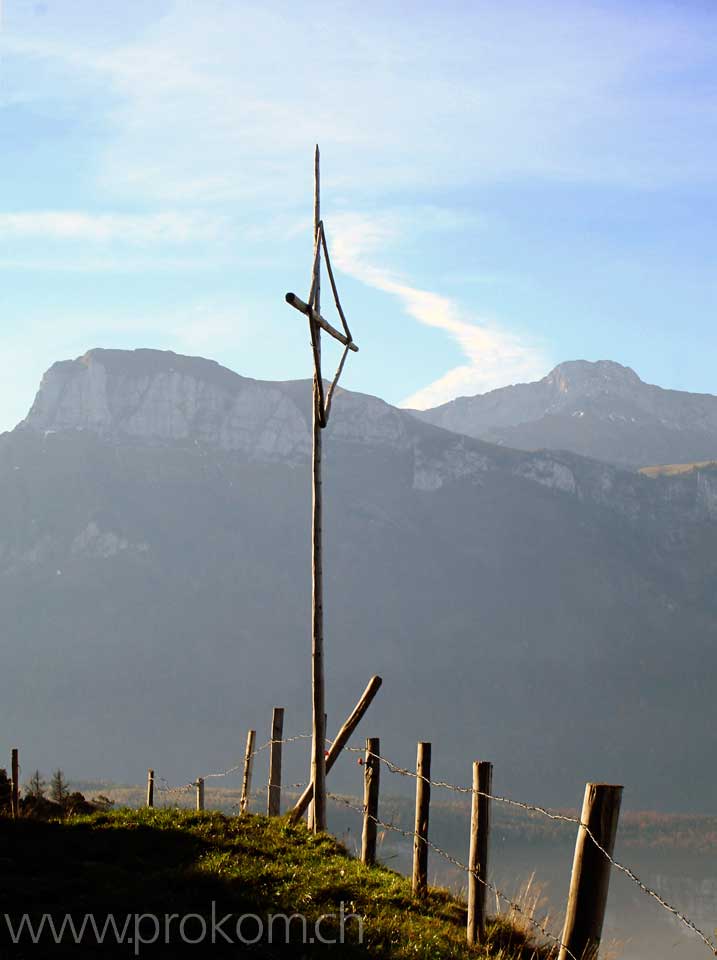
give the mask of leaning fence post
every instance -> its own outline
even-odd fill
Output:
[[[254,753],[256,730],[249,730],[247,736],[244,763],[244,768],[242,784],[242,790],[240,802],[240,814],[248,813],[249,805],[249,799],[251,788],[251,784]]]
[[[424,896],[427,891],[427,873],[428,851],[427,841],[428,835],[430,790],[431,743],[419,742],[417,750],[416,785],[415,827],[414,834],[412,888],[414,896]]]
[[[269,783],[268,787],[267,810],[268,816],[280,816],[281,778],[282,747],[284,708],[275,707],[273,711],[270,751]]]
[[[148,771],[147,786],[147,800],[146,804],[148,808],[152,808],[154,805],[154,770],[150,768]]]
[[[362,849],[361,858],[363,863],[367,865],[374,865],[376,857],[376,846],[380,769],[380,740],[376,738],[367,738],[364,765],[364,814],[362,838]]]
[[[382,683],[382,679],[375,675],[370,681],[356,706],[341,728],[332,742],[326,758],[325,771],[327,775],[344,748],[375,696]],[[289,815],[290,823],[295,824],[300,819],[313,797],[313,784],[309,783]]]
[[[13,817],[17,819],[19,816],[19,752],[17,748],[13,748],[11,754],[11,776],[12,780],[11,789],[11,804]]]
[[[568,902],[559,960],[568,960],[573,956],[583,960],[596,960],[598,953],[607,899],[611,863],[607,857],[612,857],[617,829],[623,786],[587,783],[576,843]]]
[[[197,811],[203,811],[205,807],[204,786],[204,778],[200,777],[196,782],[196,807]]]
[[[488,847],[490,827],[490,801],[489,796],[492,792],[492,764],[488,762],[473,762],[473,778],[468,887],[467,941],[469,945],[482,944],[485,940]]]

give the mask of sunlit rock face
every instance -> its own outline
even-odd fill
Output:
[[[307,459],[311,449],[310,416],[311,383],[307,382],[269,383],[242,377],[212,361],[155,350],[120,351],[96,349],[75,360],[57,362],[45,373],[34,403],[23,424],[37,431],[89,430],[101,435],[173,443],[193,443],[226,451],[238,451],[255,460],[297,462]],[[390,405],[374,397],[337,390],[328,432],[336,440],[386,446],[397,451],[411,448],[411,420]]]
[[[302,411],[278,386],[244,378],[211,361],[152,350],[118,351],[96,349],[78,359],[55,363],[46,373],[25,425],[39,431],[90,430],[100,434],[150,441],[193,442],[227,451],[240,451],[253,458],[290,460],[304,458],[310,449],[308,427]]]

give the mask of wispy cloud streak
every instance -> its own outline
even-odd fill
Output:
[[[549,362],[541,348],[485,319],[470,316],[451,298],[413,285],[386,268],[376,266],[374,260],[377,254],[398,238],[398,228],[387,218],[370,218],[362,215],[346,214],[333,220],[332,241],[333,257],[338,268],[369,286],[396,297],[405,313],[423,325],[444,331],[458,344],[467,362],[448,371],[426,386],[403,400],[401,406],[423,409],[441,404],[460,395],[480,393],[506,384],[536,379],[544,374]]]

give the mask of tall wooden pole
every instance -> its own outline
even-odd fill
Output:
[[[313,515],[312,538],[312,702],[313,711],[311,781],[314,787],[312,821],[315,834],[326,830],[325,747],[325,716],[323,620],[322,535],[322,489],[321,470],[322,448],[322,420],[320,371],[314,375],[313,394],[313,446],[312,497]],[[319,149],[317,144],[315,151],[314,180],[314,245],[315,252],[320,241],[319,229],[320,219],[320,192]],[[320,314],[320,254],[315,257],[314,294],[313,308]],[[320,328],[317,324],[315,331],[318,358],[320,358]]]

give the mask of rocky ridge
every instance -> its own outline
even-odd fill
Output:
[[[562,363],[540,381],[501,388],[482,395],[462,397],[430,410],[412,412],[420,419],[466,435],[522,449],[562,449],[629,467],[709,459],[717,455],[717,397],[709,394],[695,394],[666,389],[643,382],[632,369],[610,361],[589,362],[580,360]]]

